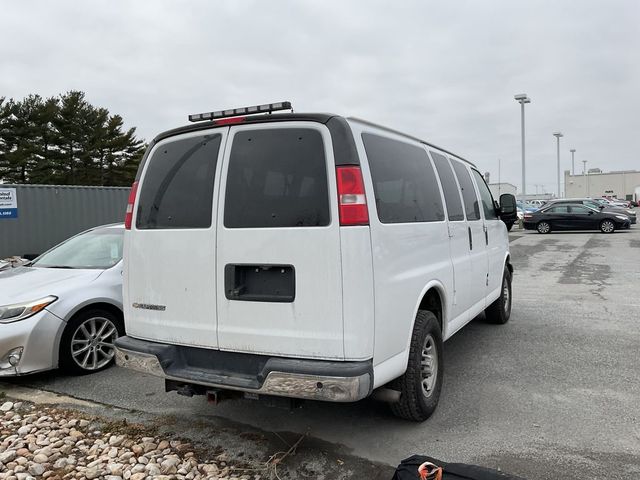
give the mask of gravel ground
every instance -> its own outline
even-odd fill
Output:
[[[284,454],[273,456],[268,463],[256,467],[234,464],[227,459],[225,453],[220,453],[213,458],[203,458],[198,449],[189,443],[178,440],[168,440],[153,434],[153,430],[141,425],[109,422],[95,417],[87,417],[76,411],[48,406],[38,406],[23,402],[6,401],[0,407],[0,479],[13,480],[28,480],[39,478],[54,480],[73,479],[137,480],[150,479],[228,479],[255,480],[268,477],[269,470],[274,471],[275,466]]]

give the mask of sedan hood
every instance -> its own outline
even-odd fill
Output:
[[[18,267],[0,272],[0,305],[4,305],[34,300],[51,295],[60,296],[71,289],[84,286],[98,278],[104,270],[88,269],[65,269],[30,267]]]

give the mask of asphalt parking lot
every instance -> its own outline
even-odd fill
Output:
[[[504,326],[488,325],[478,318],[445,344],[445,379],[440,405],[433,418],[422,424],[407,423],[391,416],[384,405],[369,400],[350,405],[310,403],[295,411],[276,409],[251,401],[235,401],[213,407],[201,397],[187,398],[165,393],[162,380],[114,368],[96,375],[74,378],[52,373],[18,379],[13,382],[133,410],[185,419],[194,419],[213,436],[219,427],[233,425],[265,431],[306,433],[339,451],[393,465],[412,453],[423,453],[450,461],[472,462],[498,468],[531,479],[640,478],[640,356],[637,349],[640,342],[640,226],[610,235],[595,233],[553,233],[545,236],[532,232],[513,232],[511,247],[514,269],[513,306],[511,322]]]

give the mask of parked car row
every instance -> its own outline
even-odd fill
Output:
[[[599,230],[605,233],[612,233],[618,229],[630,229],[631,222],[628,216],[617,212],[600,209],[579,203],[559,201],[560,202],[551,202],[538,211],[524,213],[524,228],[528,230],[536,230],[540,233],[545,234],[555,230]]]
[[[555,230],[600,230],[605,233],[611,233],[616,230],[628,228],[637,222],[637,215],[635,209],[625,206],[630,202],[614,202],[605,198],[585,198],[576,198],[551,199],[547,201],[537,200],[535,204],[528,202],[518,202],[518,219],[522,221],[522,225],[525,229],[538,231],[542,233],[548,233]],[[588,208],[577,208],[581,206]]]

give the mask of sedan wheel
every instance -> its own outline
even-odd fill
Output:
[[[125,332],[121,320],[111,312],[100,310],[84,311],[70,320],[63,334],[60,347],[60,367],[73,373],[92,373],[108,367],[114,361],[115,353],[114,341]]]
[[[542,221],[544,222],[539,222],[537,226],[537,229],[539,233],[544,234],[548,233],[551,231],[551,227],[549,223]]]
[[[613,233],[615,230],[615,224],[610,220],[603,220],[600,225],[600,230],[604,233]]]

